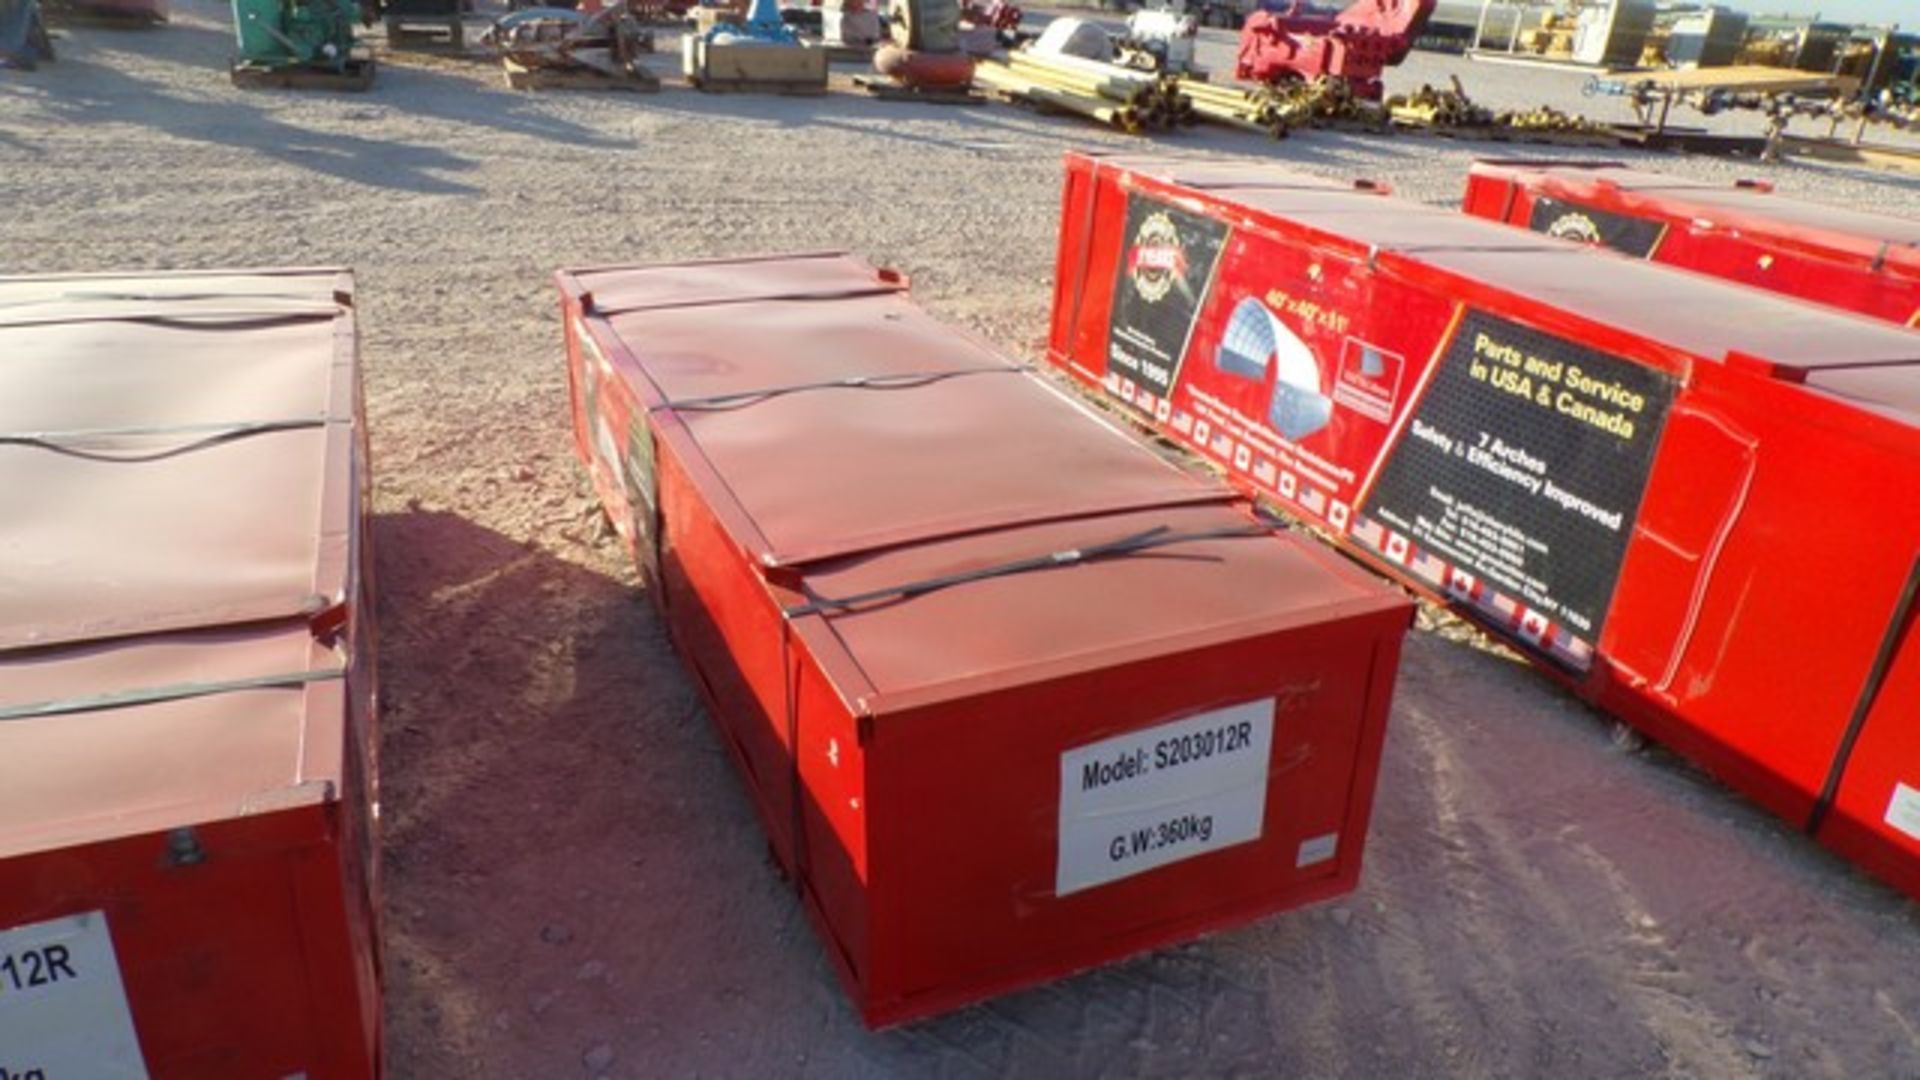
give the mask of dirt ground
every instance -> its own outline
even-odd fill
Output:
[[[766,850],[736,779],[571,458],[552,270],[567,265],[842,246],[913,273],[922,304],[1032,358],[1045,328],[1062,149],[1141,145],[1083,124],[1008,109],[901,106],[841,93],[822,99],[510,93],[490,66],[444,59],[388,62],[368,95],[236,91],[223,76],[230,35],[224,4],[183,0],[171,25],[149,32],[78,29],[60,39],[57,65],[0,79],[0,269],[24,271],[342,263],[357,269],[377,485],[375,512],[384,704],[382,751],[388,1041],[393,1076],[1643,1076],[1920,1077],[1920,911],[1668,755],[1617,747],[1606,722],[1520,665],[1431,632],[1412,635],[1402,670],[1361,889],[1352,896],[889,1033],[863,1031]],[[1323,175],[1376,175],[1421,201],[1455,201],[1474,145],[1309,133],[1281,143],[1203,130],[1164,140],[1166,149],[1271,157]],[[1604,114],[1621,103],[1579,98],[1575,81],[1417,55],[1392,85],[1432,81],[1458,69],[1489,104],[1569,103]],[[1770,172],[1783,191],[1914,211],[1915,182],[1785,165]],[[1754,167],[1674,158],[1662,167],[1722,178]]]

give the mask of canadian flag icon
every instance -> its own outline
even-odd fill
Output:
[[[1474,576],[1463,568],[1455,567],[1450,570],[1448,588],[1454,595],[1464,598],[1471,598],[1476,584]]]
[[[1120,395],[1125,402],[1132,403],[1136,400],[1137,387],[1131,380],[1123,379],[1121,383],[1120,391]]]
[[[1347,528],[1350,517],[1350,510],[1347,504],[1336,500],[1331,503],[1329,515],[1329,521],[1334,528],[1343,531]]]
[[[1164,423],[1167,421],[1171,413],[1171,405],[1170,400],[1162,399],[1157,406],[1155,415],[1158,421]]]
[[[1283,472],[1279,475],[1278,489],[1281,495],[1292,500],[1296,496],[1297,488],[1297,482],[1294,474]]]
[[[1389,558],[1397,562],[1406,563],[1409,554],[1410,546],[1407,538],[1399,534],[1395,533],[1389,535],[1386,546],[1386,553]]]
[[[1538,643],[1546,634],[1548,627],[1548,619],[1538,611],[1528,610],[1523,615],[1521,620],[1520,629],[1521,635],[1531,642]]]
[[[1207,445],[1211,431],[1210,425],[1205,421],[1200,421],[1194,425],[1194,437],[1203,447]]]
[[[1235,468],[1241,471],[1245,471],[1251,466],[1251,452],[1246,446],[1240,446],[1235,450],[1233,460]]]

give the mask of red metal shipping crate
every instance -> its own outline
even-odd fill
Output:
[[[1272,497],[1377,568],[1468,614],[1594,701],[1711,768],[1730,783],[1912,893],[1920,888],[1920,634],[1913,629],[1920,546],[1920,488],[1920,335],[1878,322],[1506,228],[1489,222],[1263,166],[1069,155],[1049,357],[1173,439],[1216,461],[1239,484]]]
[[[1617,163],[1505,160],[1474,163],[1463,207],[1469,213],[1564,238],[1601,245],[1632,255],[1911,327],[1920,325],[1920,220],[1820,204],[1774,194],[1769,183],[1749,181],[1720,185],[1633,169]]]
[[[0,1073],[10,1077],[369,1077],[379,1074],[380,1011],[375,906],[372,634],[360,528],[366,481],[351,277],[340,270],[0,278],[0,836]]]
[[[1408,603],[1315,545],[1276,531],[1227,487],[1182,471],[1042,379],[918,310],[898,277],[842,255],[818,255],[564,272],[561,284],[578,447],[743,775],[777,857],[791,876],[868,1024],[896,1023],[1354,888]]]

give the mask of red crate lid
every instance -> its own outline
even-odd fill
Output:
[[[1123,662],[1131,655],[1157,655],[1298,627],[1318,627],[1369,615],[1403,620],[1409,602],[1338,557],[1294,535],[1263,530],[1241,505],[1201,505],[1160,508],[1010,528],[937,541],[806,568],[805,586],[818,597],[845,598],[1132,539],[1153,546],[1107,558],[1008,573],[897,600],[880,600],[843,609],[831,606],[796,620],[797,632],[823,660],[843,651],[870,689],[854,692],[842,672],[834,672],[843,692],[871,711],[899,709]]]
[[[338,611],[350,592],[356,515],[351,280],[335,269],[262,273],[0,278],[0,486],[9,507],[0,522],[0,760],[0,856],[130,834],[321,797],[338,777],[341,716],[309,708],[313,694],[337,696],[341,659],[315,642],[311,624]]]
[[[1636,169],[1615,163],[1499,162],[1476,163],[1476,173],[1507,176],[1526,186],[1592,197],[1593,192],[1610,188],[1623,194],[1625,201],[1656,208],[1665,215],[1705,218],[1718,227],[1762,235],[1787,235],[1803,246],[1821,247],[1870,260],[1883,252],[1889,261],[1920,272],[1920,220],[1797,199],[1751,184],[1720,184]]]
[[[1139,507],[1231,499],[1230,487],[1197,479],[1143,446],[1107,419],[979,342],[934,320],[893,290],[840,289],[855,266],[876,282],[881,273],[855,259],[806,257],[783,262],[761,261],[733,295],[703,288],[700,303],[593,317],[595,339],[623,371],[639,373],[662,439],[674,439],[714,505],[755,559],[766,565],[798,563],[1008,524]],[[611,287],[635,293],[676,273],[671,266],[563,275],[563,287],[592,294],[597,310]],[[837,287],[800,300],[817,273]]]
[[[1540,302],[1601,327],[1606,327],[1716,363],[1735,353],[1786,370],[1797,379],[1805,371],[1920,362],[1920,335],[1895,326],[1686,271],[1651,264],[1517,230],[1505,224],[1356,190],[1296,186],[1296,176],[1274,167],[1274,189],[1235,189],[1215,193],[1218,198],[1261,213],[1259,225],[1349,259],[1372,262],[1385,271],[1431,281],[1436,274],[1456,279],[1439,283],[1445,291],[1460,296],[1462,284],[1473,283]],[[1158,159],[1142,159],[1151,179],[1162,181],[1175,172]],[[1099,167],[1135,168],[1133,158],[1101,158]]]

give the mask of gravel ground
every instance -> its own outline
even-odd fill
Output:
[[[153,32],[79,29],[60,39],[61,61],[34,74],[0,73],[0,267],[24,272],[340,262],[357,268],[377,480],[375,528],[382,617],[385,925],[390,1063],[396,1077],[794,1075],[1920,1076],[1920,911],[1660,751],[1621,750],[1602,719],[1512,661],[1429,631],[1408,642],[1362,887],[1354,896],[881,1035],[862,1031],[787,889],[771,872],[745,799],[571,459],[552,271],[562,265],[845,246],[913,273],[921,302],[1021,355],[1036,356],[1048,305],[1061,150],[1142,145],[1079,123],[1012,110],[890,105],[843,93],[819,99],[508,93],[489,65],[395,58],[368,95],[235,91],[221,74],[230,39],[223,5],[183,0],[173,24]],[[1310,133],[1279,143],[1202,130],[1166,140],[1165,148],[1266,157],[1323,175],[1375,175],[1415,200],[1453,203],[1476,145]],[[1624,103],[1579,97],[1580,78],[1417,55],[1390,82],[1400,88],[1461,71],[1485,103],[1619,110]],[[1786,164],[1766,171],[1782,190],[1865,207],[1914,210],[1916,182]],[[1671,171],[1722,179],[1757,166],[1662,157]],[[1228,38],[1213,35],[1205,57],[1224,69]]]

